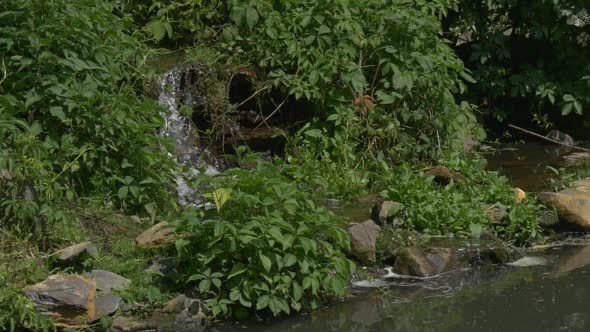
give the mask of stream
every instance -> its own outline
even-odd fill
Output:
[[[590,238],[576,234],[571,244],[529,252],[527,257],[534,257],[533,263],[543,263],[533,266],[496,266],[465,269],[426,279],[385,279],[389,286],[382,288],[354,288],[352,296],[343,301],[331,304],[315,312],[296,315],[277,321],[255,324],[228,323],[210,327],[212,331],[315,331],[547,331],[590,331]],[[524,144],[506,146],[487,156],[488,169],[496,170],[510,178],[513,185],[528,191],[537,191],[548,187],[548,180],[554,173],[546,166],[559,167],[563,148],[533,142]]]

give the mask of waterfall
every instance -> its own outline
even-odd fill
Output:
[[[184,115],[180,112],[181,106],[185,105],[192,108],[193,100],[190,87],[192,79],[191,73],[185,67],[177,67],[164,74],[158,78],[157,83],[159,104],[168,110],[163,115],[165,123],[160,133],[163,136],[169,138],[173,141],[175,148],[175,155],[171,156],[186,170],[177,176],[177,190],[179,198],[179,203],[184,206],[192,205],[197,206],[200,204],[199,194],[196,189],[190,186],[190,180],[200,174],[199,169],[206,169],[205,174],[212,175],[219,173],[218,168],[205,162],[202,157],[203,152],[198,143],[198,136],[195,128],[192,123],[191,119]]]

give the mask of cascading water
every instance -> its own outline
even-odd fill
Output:
[[[205,163],[202,158],[203,152],[198,143],[198,137],[195,129],[192,124],[191,119],[180,113],[180,106],[185,105],[191,107],[193,103],[193,98],[190,87],[191,77],[189,71],[182,67],[177,67],[162,75],[157,81],[159,94],[158,98],[159,104],[169,110],[163,116],[165,121],[165,125],[161,130],[161,135],[172,140],[176,149],[175,156],[170,156],[176,158],[179,164],[186,168],[185,172],[177,176],[177,190],[179,198],[179,203],[184,206],[191,205],[200,205],[199,193],[189,185],[191,179],[199,174],[199,169],[206,168],[205,174],[212,175],[219,173],[217,167]]]

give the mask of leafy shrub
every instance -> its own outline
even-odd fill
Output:
[[[530,244],[541,236],[541,231],[536,219],[536,213],[540,207],[532,202],[516,203],[514,193],[506,178],[498,175],[497,173],[484,171],[476,162],[456,159],[450,159],[445,163],[450,167],[463,173],[467,179],[465,183],[454,183],[442,188],[433,182],[432,178],[426,177],[408,166],[395,167],[381,185],[385,188],[384,195],[390,199],[402,203],[406,207],[403,214],[399,219],[399,227],[416,230],[426,234],[437,235],[456,234],[460,236],[466,236],[477,235],[478,230],[489,229],[502,239],[522,245]],[[507,207],[507,217],[501,223],[494,223],[485,212],[485,206],[498,203]]]
[[[4,199],[3,206],[7,220],[28,220],[22,216],[40,214],[44,203],[96,194],[118,202],[123,207],[133,210],[143,210],[153,214],[158,209],[174,204],[169,193],[173,180],[172,173],[175,166],[166,155],[161,140],[154,134],[162,122],[159,109],[154,103],[140,99],[135,91],[139,54],[145,47],[127,33],[127,22],[112,14],[116,6],[111,2],[96,0],[39,2],[22,0],[11,0],[0,3],[0,28],[4,32],[0,42],[0,124],[0,188]]]
[[[349,250],[349,240],[345,231],[339,227],[332,213],[316,206],[305,188],[282,176],[279,168],[268,164],[260,164],[255,171],[235,169],[228,171],[221,177],[213,178],[208,195],[217,208],[197,214],[187,214],[177,222],[177,230],[187,236],[176,242],[183,277],[182,282],[197,286],[202,296],[209,299],[209,303],[215,315],[245,307],[254,310],[270,311],[276,315],[307,307],[315,308],[328,296],[341,296],[345,293],[348,277],[354,270],[354,264],[345,257],[344,253]]]
[[[55,327],[50,319],[42,315],[37,312],[33,303],[20,292],[15,289],[5,285],[0,276],[0,284],[2,291],[0,291],[0,324],[3,328],[3,330],[11,332],[16,331],[20,331],[23,329],[34,331],[56,331]]]

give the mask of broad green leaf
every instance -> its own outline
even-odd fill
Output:
[[[266,256],[262,254],[260,254],[259,257],[264,268],[267,272],[270,272],[272,265],[271,259]]]

